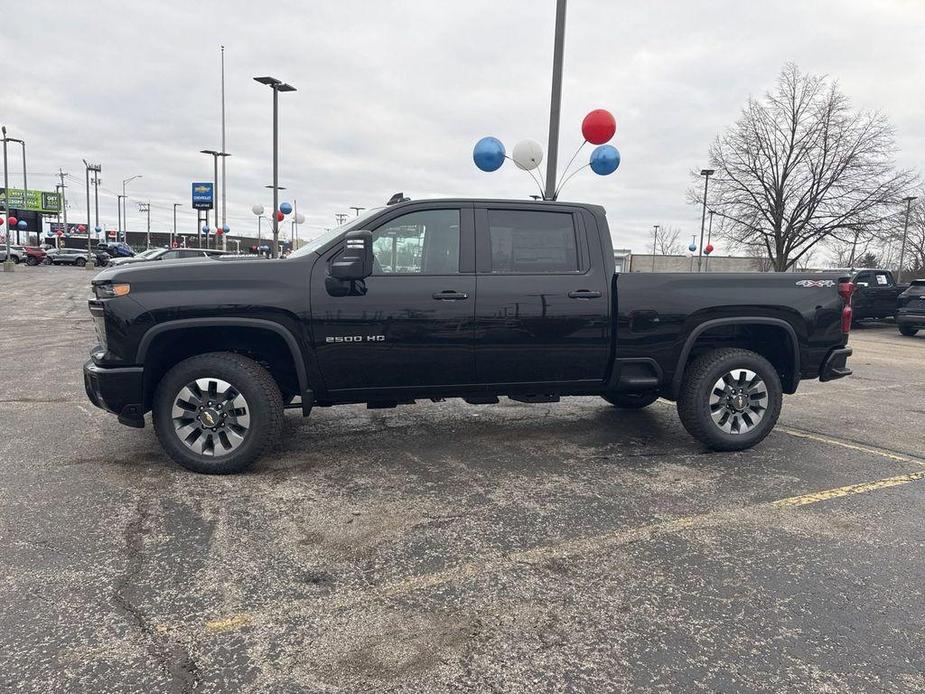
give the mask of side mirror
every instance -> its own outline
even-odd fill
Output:
[[[367,230],[348,231],[345,237],[345,250],[330,266],[330,276],[340,280],[361,280],[372,274],[373,266],[372,232]]]

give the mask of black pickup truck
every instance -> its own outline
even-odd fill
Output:
[[[884,269],[854,269],[846,271],[856,288],[852,299],[853,315],[856,321],[867,318],[880,319],[896,316],[898,305],[898,297],[910,286],[906,284],[898,284],[891,271]]]
[[[106,269],[92,280],[94,296],[89,303],[100,343],[84,367],[85,388],[93,404],[117,414],[121,423],[141,428],[149,410],[160,442],[173,459],[195,472],[226,473],[247,469],[280,434],[284,407],[299,408],[306,417],[314,407],[360,402],[377,409],[427,399],[458,397],[475,404],[496,403],[500,395],[524,402],[553,402],[568,395],[596,395],[621,408],[642,408],[661,397],[675,402],[685,429],[713,450],[744,450],[762,440],[777,422],[783,393],[794,393],[802,379],[830,380],[846,376],[853,285],[838,274],[615,274],[612,242],[603,207],[585,204],[449,199],[406,202],[373,210],[309,242],[286,259],[271,260],[224,257]]]

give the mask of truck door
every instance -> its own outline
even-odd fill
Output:
[[[860,317],[875,317],[880,318],[895,314],[898,292],[891,272],[879,270],[875,271],[861,271],[855,280],[861,288],[860,294],[861,296]]]
[[[474,377],[473,323],[475,304],[473,207],[445,205],[416,207],[414,211],[396,210],[394,214],[376,220],[373,232],[374,273],[360,284],[363,294],[333,297],[326,284],[329,264],[343,249],[330,250],[323,262],[316,262],[311,281],[312,333],[320,371],[329,391],[358,391],[397,388],[414,389],[471,383]]]
[[[501,204],[476,207],[477,290],[475,339],[476,343],[476,374],[479,383],[513,383],[600,382],[605,378],[610,354],[611,324],[609,290],[612,278],[607,275],[595,235],[594,254],[589,243],[589,233],[580,209],[556,205],[547,211]]]

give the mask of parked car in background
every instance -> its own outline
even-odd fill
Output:
[[[128,257],[133,257],[136,255],[134,250],[124,242],[102,242],[97,245],[96,250],[107,253],[113,258]]]
[[[27,256],[25,249],[22,246],[14,245],[10,247],[10,257],[13,262],[16,263],[24,262]],[[0,247],[0,262],[6,262],[6,247],[3,243]]]
[[[209,256],[220,256],[229,254],[220,250],[207,249],[173,248],[175,249],[163,248],[145,250],[133,257],[114,258],[109,262],[109,266],[121,266],[134,263],[156,261],[196,258],[201,258]]]
[[[909,287],[898,297],[896,319],[899,331],[904,336],[914,336],[921,329],[925,329],[925,279],[917,279],[912,281]]]
[[[891,271],[883,269],[861,269],[855,271],[851,278],[856,287],[853,297],[854,320],[869,318],[881,319],[895,316],[897,311],[897,299],[909,285],[904,285],[897,284]]]
[[[61,248],[47,251],[47,263],[55,265],[73,265],[81,267],[85,266],[87,262],[87,251],[76,248]],[[93,251],[94,260],[94,264],[101,267],[107,265],[111,257],[109,254],[101,251]]]
[[[30,266],[35,266],[43,263],[47,257],[45,251],[38,247],[22,246],[25,253],[25,257],[24,262]]]

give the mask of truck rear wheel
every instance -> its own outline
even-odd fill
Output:
[[[156,434],[163,448],[174,461],[195,472],[211,474],[229,474],[245,471],[278,439],[283,421],[283,406],[279,388],[269,373],[251,359],[234,353],[214,352],[189,358],[172,367],[161,380],[154,395],[153,420]]]
[[[602,396],[607,402],[618,408],[625,409],[642,409],[654,403],[659,397],[658,393],[653,391],[638,393],[612,393]]]
[[[722,348],[705,353],[694,360],[685,371],[677,403],[677,408],[682,424],[691,435],[713,450],[732,451],[750,448],[762,440],[774,427],[781,412],[782,390],[777,370],[762,356],[749,350],[734,348]]]
[[[917,335],[918,329],[914,327],[906,325],[899,325],[898,328],[900,333],[904,336],[911,337]]]

